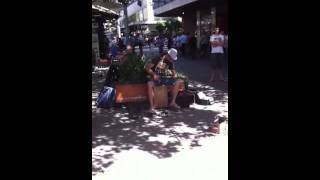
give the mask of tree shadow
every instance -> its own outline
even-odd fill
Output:
[[[133,149],[137,149],[151,154],[160,159],[172,157],[176,153],[180,152],[184,148],[195,148],[201,146],[201,139],[214,135],[207,131],[214,120],[223,113],[219,109],[209,108],[209,106],[192,106],[189,108],[183,109],[179,112],[175,112],[164,110],[160,110],[160,112],[168,112],[168,115],[156,115],[151,118],[142,113],[139,119],[134,119],[130,118],[128,106],[119,106],[118,108],[104,109],[97,109],[94,104],[99,92],[102,87],[105,79],[100,77],[93,79],[92,86],[92,163],[92,174],[95,175],[107,169],[113,164],[116,157],[119,153]],[[190,87],[194,88],[210,97],[214,98],[214,105],[227,103],[228,99],[227,93],[209,85],[196,81],[190,81]],[[143,108],[139,109],[143,112],[147,108],[142,104],[135,104]]]
[[[135,148],[149,153],[160,159],[170,157],[175,153],[179,152],[185,140],[190,140],[190,147],[194,147],[201,146],[198,141],[202,138],[212,136],[212,134],[208,132],[208,128],[218,113],[206,110],[200,110],[192,108],[184,109],[179,112],[169,112],[169,115],[164,117],[160,116],[155,116],[151,118],[143,116],[139,119],[129,119],[127,110],[124,108],[114,108],[109,110],[103,110],[99,113],[93,113],[92,130],[92,146],[93,152],[92,157],[93,165],[92,170],[93,174],[103,171],[106,167],[110,166],[113,162],[114,155],[123,151]]]

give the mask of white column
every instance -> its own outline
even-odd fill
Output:
[[[121,38],[121,30],[120,23],[120,19],[118,19],[116,25],[117,23],[117,33],[119,38]]]
[[[196,33],[197,31],[197,38],[196,36],[197,40],[197,48],[200,48],[200,44],[201,30],[201,24],[200,20],[201,22],[200,16],[200,12],[198,9],[196,12],[196,24],[197,28]]]
[[[145,0],[147,9],[147,21],[149,22],[153,22],[154,20],[154,15],[153,4],[152,6],[153,1],[151,0]]]

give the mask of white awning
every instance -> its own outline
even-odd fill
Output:
[[[154,10],[154,14],[157,15],[161,14],[174,9],[191,3],[198,1],[199,0],[175,0],[171,2]]]
[[[121,9],[122,11],[122,5],[120,3],[116,3],[116,1],[112,0],[93,0],[92,2],[92,6],[97,6],[105,8],[110,10],[114,12],[116,12],[117,15]]]
[[[117,12],[112,10],[99,5],[92,5],[92,9],[96,9],[96,10],[110,14],[113,14],[118,15],[118,13]]]

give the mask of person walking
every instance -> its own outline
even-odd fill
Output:
[[[205,33],[202,33],[200,40],[200,56],[203,57],[207,56],[208,52],[209,39],[210,39],[207,32],[203,32]]]
[[[168,49],[171,49],[173,44],[173,40],[171,35],[168,35],[168,40],[167,45]]]
[[[182,56],[185,56],[186,54],[186,48],[188,41],[188,36],[183,32],[179,39],[181,44],[181,52]]]
[[[139,34],[137,35],[138,37],[139,54],[141,58],[143,55],[143,49],[144,43],[144,39],[142,35],[143,34]]]
[[[196,35],[192,35],[190,39],[190,47],[191,59],[194,60],[196,59],[197,45],[197,40]]]
[[[162,54],[163,53],[164,43],[165,40],[163,35],[161,33],[157,39],[157,42],[156,42],[159,48],[159,54]]]

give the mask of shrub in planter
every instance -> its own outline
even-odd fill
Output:
[[[119,67],[119,83],[122,84],[133,84],[146,83],[147,79],[152,79],[151,76],[146,74],[145,69],[145,65],[151,60],[145,60],[144,58],[140,58],[136,53],[131,53],[133,54],[128,55],[128,59]],[[188,89],[189,80],[187,76],[182,73],[177,72],[177,79],[182,79],[185,83],[185,88]]]
[[[188,88],[189,82],[189,78],[185,75],[182,73],[177,72],[177,79],[180,79],[184,81],[186,91]]]
[[[119,83],[122,84],[132,84],[145,83],[146,81],[146,76],[144,66],[145,68],[145,61],[138,57],[136,53],[131,53],[133,54],[128,55],[127,59],[119,68]]]

